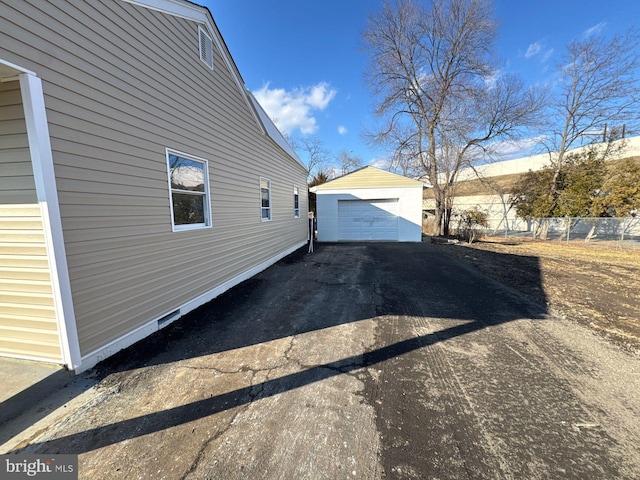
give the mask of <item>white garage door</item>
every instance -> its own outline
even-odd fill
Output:
[[[339,240],[398,240],[398,199],[382,199],[380,200],[344,200],[338,201],[338,222]]]

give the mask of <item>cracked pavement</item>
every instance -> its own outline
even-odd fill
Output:
[[[44,427],[22,437],[13,453],[79,453],[81,479],[342,479],[421,478],[461,479],[496,478],[633,478],[640,469],[640,370],[638,357],[617,349],[580,327],[548,316],[543,305],[534,304],[505,287],[471,270],[427,244],[320,244],[312,255],[302,249],[182,319],[110,359],[80,377],[96,379],[91,394]]]

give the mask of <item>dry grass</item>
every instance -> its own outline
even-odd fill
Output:
[[[520,291],[539,303],[545,303],[551,313],[583,324],[600,334],[630,349],[640,351],[640,251],[629,251],[612,248],[594,248],[582,243],[569,244],[558,242],[524,241],[510,242],[497,239],[490,239],[473,245],[444,245],[438,247],[479,269],[486,274]]]
[[[556,241],[534,241],[526,240],[515,242],[506,242],[500,239],[485,239],[484,244],[490,244],[501,245],[505,247],[503,251],[508,252],[510,246],[516,246],[518,251],[533,255],[539,258],[549,258],[587,261],[595,263],[608,264],[613,264],[640,267],[640,251],[628,250],[624,250],[617,248],[603,248],[599,246],[590,246],[582,241],[567,244],[567,243]]]

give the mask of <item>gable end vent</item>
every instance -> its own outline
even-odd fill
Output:
[[[213,69],[213,43],[211,38],[203,28],[199,26],[199,45],[200,59],[211,69]]]

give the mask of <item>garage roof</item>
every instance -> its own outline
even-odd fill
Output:
[[[414,188],[423,186],[423,182],[415,180],[370,166],[367,166],[350,173],[314,187],[315,191],[343,189],[366,188],[374,188],[397,187],[403,188],[412,187]]]

